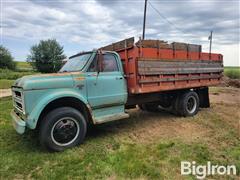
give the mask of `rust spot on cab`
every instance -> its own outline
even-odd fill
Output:
[[[75,78],[75,80],[84,80],[86,78],[84,77],[79,77]]]
[[[42,74],[38,75],[43,77],[47,76],[60,76],[69,75],[73,75],[82,74],[82,72],[64,72],[62,73],[54,73]]]

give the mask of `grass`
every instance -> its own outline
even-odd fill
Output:
[[[30,75],[35,73],[37,72],[31,71],[14,71],[6,69],[0,69],[0,75],[1,79],[4,79],[15,80],[23,76]]]
[[[32,71],[33,70],[31,65],[27,62],[24,62],[16,61],[17,65],[17,69],[19,70],[23,70],[27,71],[28,70]]]
[[[7,69],[0,69],[0,89],[6,89],[10,88],[13,83],[15,80],[24,76],[29,75],[35,74],[38,73],[29,68],[24,68],[30,66],[25,64],[28,64],[25,62],[17,62],[17,69],[18,70],[14,71]]]
[[[185,178],[190,179],[195,179],[194,176],[181,177],[180,172],[180,163],[182,160],[195,161],[200,164],[204,164],[208,161],[217,164],[235,164],[240,172],[240,142],[237,129],[232,128],[225,118],[217,113],[218,109],[223,109],[227,112],[231,110],[236,111],[232,108],[239,108],[239,105],[232,106],[221,104],[214,104],[212,108],[203,112],[192,118],[177,118],[171,115],[167,116],[168,121],[164,121],[166,117],[161,118],[158,114],[137,112],[131,116],[129,120],[116,122],[99,126],[92,131],[88,133],[85,143],[80,146],[61,153],[49,153],[40,148],[37,140],[37,136],[34,132],[30,131],[21,136],[16,133],[11,124],[10,118],[9,114],[12,108],[12,103],[11,98],[0,98],[0,106],[5,107],[0,109],[0,155],[1,159],[0,168],[0,179],[40,179],[108,179],[181,179]],[[170,136],[174,132],[171,128],[180,128],[185,124],[202,127],[198,129],[204,129],[203,132],[208,131],[202,138],[191,139],[191,134],[187,139],[182,136]],[[151,141],[140,141],[140,138],[135,139],[136,134],[141,135],[146,138],[149,137],[147,128],[151,127],[150,132],[159,130],[155,128],[155,124],[163,123],[160,127],[168,124],[169,137],[160,136],[156,137],[151,137]],[[229,117],[237,122],[236,113]],[[217,179],[225,177],[214,176],[213,179]],[[176,123],[171,127],[169,124]],[[140,128],[144,129],[138,133]],[[185,131],[183,127],[181,131]]]
[[[230,78],[235,79],[240,79],[240,67],[224,67],[224,74]]]
[[[15,80],[4,79],[0,79],[0,89],[7,89],[11,87]]]

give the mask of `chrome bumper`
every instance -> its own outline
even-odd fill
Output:
[[[15,129],[17,132],[17,133],[22,134],[25,132],[26,122],[20,119],[20,117],[13,111],[15,110],[12,110],[11,114],[13,125]]]

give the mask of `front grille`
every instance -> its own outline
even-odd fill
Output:
[[[17,91],[14,91],[15,96],[19,98],[21,98],[21,92]]]
[[[22,114],[25,114],[24,108],[24,104],[23,95],[21,91],[13,90],[12,94],[13,96],[13,104],[15,111],[16,111]]]

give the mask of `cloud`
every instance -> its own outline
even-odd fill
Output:
[[[107,0],[75,0],[53,0],[49,1],[37,0],[7,0],[2,0],[2,24],[4,41],[7,45],[7,39],[20,39],[26,42],[37,42],[41,39],[54,38],[63,43],[65,47],[73,47],[83,49],[90,49],[102,46],[108,43],[132,36],[141,37],[142,29],[143,10],[144,5],[142,0],[117,0],[113,1]],[[207,50],[208,44],[207,38],[210,30],[214,30],[214,47],[220,47],[233,45],[235,47],[239,42],[239,1],[232,0],[228,1],[220,0],[210,0],[206,1],[192,0],[184,0],[180,1],[174,0],[163,0],[159,1],[153,0],[149,0],[152,5],[166,18],[161,17],[148,3],[147,11],[146,34],[146,38],[157,38],[169,41],[182,41],[192,43],[201,43]]]

